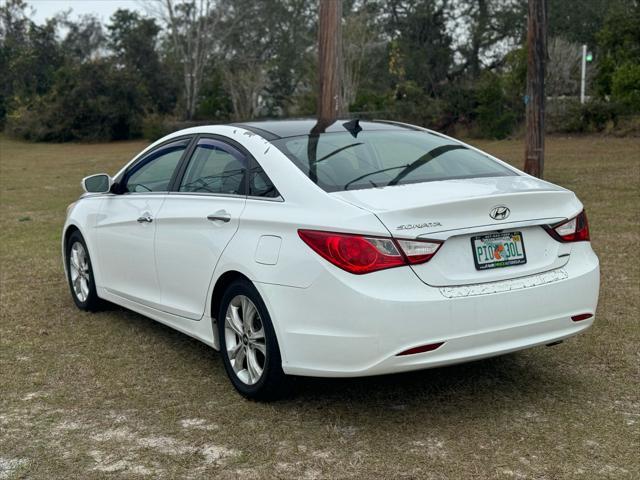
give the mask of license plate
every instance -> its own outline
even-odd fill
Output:
[[[521,232],[511,232],[507,233],[498,233],[489,235],[477,236],[471,238],[471,242],[473,251],[475,266],[477,270],[481,270],[505,267],[522,264],[526,264],[526,255],[522,236]]]

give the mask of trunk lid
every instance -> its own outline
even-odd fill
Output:
[[[427,263],[411,267],[422,281],[433,286],[448,286],[490,282],[534,274],[561,267],[568,261],[571,244],[563,244],[551,238],[542,227],[574,216],[581,211],[582,205],[572,192],[539,179],[525,175],[440,181],[331,193],[343,200],[374,213],[396,238],[417,238],[445,240],[435,257]],[[521,232],[526,255],[526,264],[485,270],[476,270],[471,237],[499,232]],[[508,217],[496,220],[489,215],[496,206],[506,206],[510,211]]]

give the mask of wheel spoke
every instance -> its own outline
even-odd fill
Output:
[[[250,341],[255,342],[260,340],[264,340],[265,336],[264,334],[264,330],[262,325],[259,326],[261,327],[257,330],[250,329],[249,334],[248,332],[248,337]]]
[[[80,282],[80,286],[82,294],[82,300],[86,299],[87,298],[89,294],[89,290],[88,283],[87,279],[82,278]]]
[[[73,245],[73,246],[71,254],[71,260],[78,270],[80,270],[80,267],[78,257],[78,243],[77,243]]]
[[[74,269],[79,272],[80,268],[75,257],[74,252],[73,251],[72,253],[69,260],[70,260],[70,267],[72,270]]]
[[[241,300],[242,315],[242,319],[244,326],[246,332],[250,332],[252,328],[252,324],[253,320],[257,313],[254,305],[248,298],[243,296]]]
[[[247,353],[247,368],[249,375],[249,377],[252,384],[258,381],[262,374],[262,369],[259,365],[253,351],[249,350]]]
[[[242,337],[243,333],[243,328],[242,319],[240,318],[239,309],[237,306],[230,305],[227,311],[226,320],[227,325],[239,336]]]
[[[77,244],[77,263],[83,271],[86,267],[86,253],[83,247],[79,244]]]
[[[229,358],[230,360],[234,360],[237,358],[238,354],[243,348],[243,347],[242,343],[237,343],[236,345],[228,349]]]
[[[237,353],[233,363],[233,369],[236,373],[237,374],[244,369],[244,361],[246,357],[246,350],[243,345],[237,352]]]
[[[84,301],[83,296],[81,284],[82,278],[78,275],[73,281],[73,289],[75,294],[80,301]]]
[[[79,271],[77,267],[72,264],[70,264],[70,276],[72,283],[77,279],[79,275]]]
[[[261,352],[266,359],[266,346],[264,343],[260,342],[251,342],[251,344],[252,348]]]

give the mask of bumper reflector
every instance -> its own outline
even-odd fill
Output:
[[[593,317],[593,314],[589,313],[586,313],[577,315],[571,317],[572,321],[576,322],[585,320]]]
[[[435,350],[444,344],[446,342],[439,342],[437,343],[429,344],[411,348],[402,352],[397,354],[396,356],[400,356],[409,355],[427,352]]]

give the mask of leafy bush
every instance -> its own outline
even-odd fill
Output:
[[[442,98],[444,102],[444,113],[442,119],[442,124],[443,130],[450,134],[455,134],[461,130],[468,131],[476,117],[477,98],[473,85],[468,82],[455,82],[444,91]]]
[[[152,113],[143,118],[142,125],[142,134],[145,139],[152,141],[154,141],[172,132],[171,129],[170,122],[167,117],[156,113]]]
[[[412,81],[407,81],[399,84],[396,90],[395,99],[391,106],[388,114],[391,119],[424,126],[435,129],[441,129],[443,114],[443,100],[432,97],[426,94],[422,88]]]
[[[6,129],[10,135],[34,141],[52,141],[61,142],[73,140],[85,140],[92,141],[125,139],[139,137],[141,133],[144,100],[134,76],[129,76],[126,72],[110,68],[110,64],[102,62],[91,62],[59,69],[56,73],[52,89],[44,95],[32,98],[27,104],[20,105],[9,114]]]
[[[584,126],[582,123],[582,106],[579,101],[574,98],[568,99],[555,99],[551,102],[547,102],[545,118],[545,129],[547,133],[579,133],[583,131]]]
[[[373,89],[367,88],[360,88],[353,103],[349,107],[349,111],[354,112],[378,112],[387,110],[389,106],[390,97],[387,92],[378,92]]]
[[[615,129],[620,115],[624,110],[619,104],[598,99],[594,99],[582,105],[577,99],[567,99],[565,100],[558,100],[548,105],[546,117],[546,131],[549,133],[596,133],[605,131],[609,132]]]

